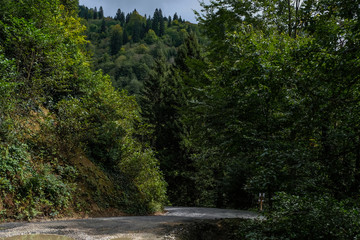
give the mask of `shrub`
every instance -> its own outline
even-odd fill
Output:
[[[27,145],[18,143],[10,146],[0,146],[0,193],[1,199],[8,199],[4,204],[4,209],[13,213],[11,217],[15,217],[19,219],[25,218],[29,219],[35,217],[40,214],[53,216],[68,206],[71,200],[71,195],[74,189],[73,186],[62,180],[61,176],[55,175],[50,165],[43,165],[43,169],[36,169],[31,160]]]
[[[117,166],[122,173],[126,175],[131,182],[136,188],[136,192],[138,192],[138,201],[140,200],[143,204],[142,208],[140,209],[146,213],[150,213],[162,210],[163,206],[167,201],[166,194],[166,183],[160,173],[158,160],[156,159],[152,150],[150,149],[143,149],[140,144],[136,143],[131,139],[124,139],[121,160]],[[136,199],[132,200],[136,202]]]
[[[327,195],[319,196],[296,196],[283,193],[278,193],[274,200],[274,211],[267,215],[267,219],[263,221],[255,221],[249,222],[239,230],[239,236],[246,239],[284,239],[300,240],[309,239],[315,240],[320,239],[335,239],[339,240],[360,239],[360,213],[359,209],[346,201],[339,201]]]

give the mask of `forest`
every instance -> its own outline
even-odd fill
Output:
[[[119,8],[115,16],[104,16],[102,6],[99,10],[82,6],[75,0],[1,0],[0,10],[0,219],[4,221],[15,219],[58,218],[77,215],[95,215],[100,212],[135,214],[151,214],[161,211],[165,205],[250,209],[257,211],[259,194],[265,194],[264,219],[239,221],[228,232],[228,239],[360,239],[360,3],[348,0],[213,0],[208,4],[201,2],[202,11],[196,12],[198,24],[189,23],[176,14],[166,17],[158,7],[152,16],[143,16],[138,12],[125,13]]]
[[[103,10],[90,9],[84,6],[80,6],[79,15],[83,20],[82,24],[86,26],[86,36],[89,41],[88,50],[92,56],[92,65],[94,70],[102,70],[103,73],[109,75],[112,81],[113,85],[116,89],[125,89],[131,95],[140,96],[145,81],[149,78],[151,70],[154,69],[155,60],[163,57],[169,64],[173,63],[177,53],[177,48],[182,45],[189,33],[193,33],[200,37],[200,31],[197,25],[185,21],[176,13],[172,16],[164,17],[161,9],[155,9],[153,16],[143,16],[135,10],[130,13],[123,12],[119,9],[114,17],[104,17]]]

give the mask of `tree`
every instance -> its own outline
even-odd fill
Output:
[[[168,27],[170,27],[172,22],[172,19],[170,15],[168,18]]]
[[[130,35],[132,41],[136,43],[137,42],[139,42],[141,38],[145,35],[144,31],[145,29],[146,19],[139,14],[135,9],[130,16],[128,24],[126,25],[126,29],[127,31]]]
[[[125,23],[128,24],[130,19],[131,15],[129,12],[127,15],[126,13]]]
[[[207,83],[194,87],[190,118],[196,130],[190,138],[195,148],[200,152],[195,160],[199,166],[205,166],[204,172],[210,168],[212,176],[210,180],[221,185],[216,191],[230,187],[222,196],[230,196],[239,188],[254,193],[266,191],[270,205],[272,197],[280,190],[294,195],[331,193],[334,198],[342,200],[352,196],[351,189],[358,176],[358,161],[354,146],[357,129],[351,119],[357,119],[357,107],[358,82],[349,79],[358,79],[352,64],[358,53],[344,54],[355,47],[358,42],[350,30],[359,23],[354,19],[355,13],[341,11],[340,2],[334,1],[292,1],[270,2],[244,1],[240,3],[232,1],[214,1],[208,5],[202,3],[205,12],[199,19],[202,27],[210,41],[208,48],[208,60],[196,71],[206,71]],[[230,201],[226,197],[222,202]]]
[[[165,33],[165,23],[162,13],[161,8],[159,11],[159,16],[160,20],[159,25],[159,35],[160,37],[164,35]]]
[[[149,16],[146,21],[145,32],[148,33],[148,32],[152,27],[152,21],[150,17],[151,16]]]
[[[158,39],[158,38],[155,32],[151,29],[147,32],[147,33],[145,37],[145,39],[144,39],[147,44],[151,44],[155,43]]]
[[[98,12],[96,6],[93,11],[93,19],[98,19]]]
[[[158,9],[156,8],[153,16],[152,23],[152,31],[153,29],[157,36],[158,35],[159,37],[159,30],[160,18],[159,14],[160,14]]]
[[[158,152],[157,156],[160,161],[160,166],[165,176],[166,181],[169,185],[168,190],[170,201],[174,204],[193,205],[193,187],[191,178],[189,174],[191,166],[186,155],[185,149],[181,146],[182,136],[184,133],[183,125],[180,120],[180,115],[179,108],[184,101],[184,96],[182,90],[182,84],[178,74],[172,67],[167,66],[163,58],[156,60],[156,70],[151,74],[149,79],[144,84],[144,89],[140,101],[143,117],[147,122],[153,126],[154,133],[151,137],[151,143],[154,148]]]
[[[125,13],[120,10],[122,9],[118,9],[115,17],[113,18],[116,20],[120,21],[121,26],[124,26],[125,22]]]
[[[101,5],[99,11],[98,15],[99,19],[103,19],[104,17],[104,13],[103,8]]]
[[[89,9],[86,7],[82,5],[80,6],[79,7],[80,11],[79,12],[79,17],[87,19],[88,15],[88,13]]]
[[[123,31],[123,44],[124,44],[128,43],[129,39],[127,32],[128,31]]]
[[[116,55],[119,51],[123,43],[123,31],[122,27],[118,24],[114,26],[113,26],[111,30],[110,48],[110,54],[112,55]]]
[[[122,13],[121,9],[118,9],[114,18],[114,20],[118,20],[119,22]]]
[[[100,31],[100,33],[105,33],[107,28],[105,19],[103,17],[102,19]]]

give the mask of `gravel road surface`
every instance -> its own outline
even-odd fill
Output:
[[[172,228],[182,224],[207,219],[236,218],[257,218],[258,214],[247,211],[223,209],[205,208],[166,207],[166,214],[155,216],[133,216],[105,218],[92,218],[76,220],[65,220],[34,222],[17,222],[0,224],[0,239],[2,240],[12,236],[32,234],[51,234],[67,236],[77,240],[94,240],[99,239],[103,240],[112,239],[124,240],[137,239],[145,239],[149,240],[164,239],[176,239],[171,233]]]

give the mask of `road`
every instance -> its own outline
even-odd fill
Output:
[[[149,240],[164,239],[175,239],[171,234],[171,229],[181,224],[207,219],[236,218],[257,218],[258,214],[247,211],[223,209],[205,208],[166,207],[166,214],[155,216],[134,216],[103,218],[93,218],[73,220],[46,221],[40,222],[17,222],[0,224],[0,239],[7,239],[4,237],[9,237],[18,235],[35,234],[53,234],[66,236],[78,240],[95,240],[99,239],[103,240],[112,239],[145,239]]]

